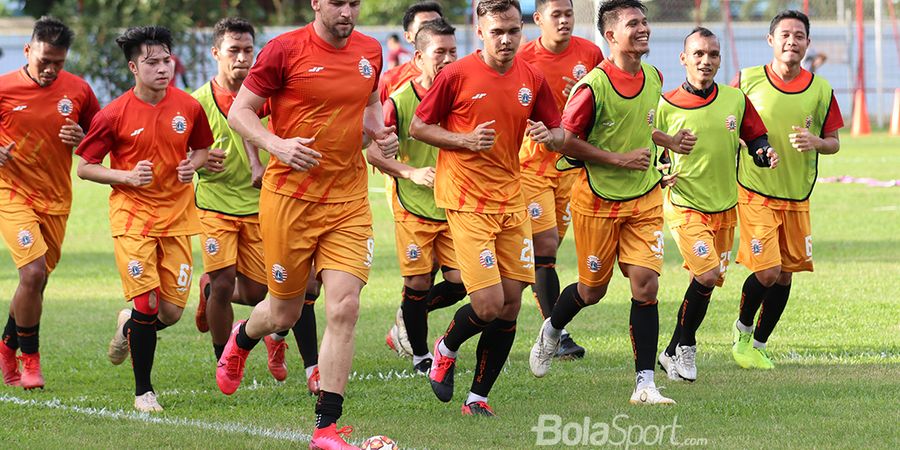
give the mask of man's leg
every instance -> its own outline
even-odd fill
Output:
[[[220,357],[231,333],[231,327],[234,320],[233,310],[231,303],[236,286],[236,266],[232,265],[227,267],[206,273],[209,277],[209,283],[201,288],[208,286],[208,293],[206,297],[206,319],[209,329],[217,361]]]
[[[430,368],[433,357],[429,351],[427,341],[427,333],[428,329],[427,322],[428,309],[427,300],[432,283],[430,273],[417,275],[405,276],[404,281],[403,297],[401,305],[406,332],[413,355],[413,366],[419,373],[426,373]],[[422,370],[419,370],[419,365],[422,365]]]
[[[19,268],[19,282],[12,301],[13,316],[15,317],[15,327],[16,339],[23,356],[23,365],[20,382],[24,389],[43,388],[44,382],[40,365],[39,344],[39,328],[42,309],[43,292],[48,276],[45,258],[43,256]]]

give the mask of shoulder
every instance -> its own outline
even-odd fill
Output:
[[[572,36],[570,45],[574,45],[580,50],[588,52],[596,53],[600,53],[601,51],[600,47],[598,46],[592,41],[588,39],[577,36]]]
[[[539,47],[538,43],[538,39],[533,39],[535,40],[529,41],[522,45],[517,53],[517,57],[521,58],[525,60],[529,60],[533,58],[537,52]]]
[[[379,57],[381,56],[382,48],[379,41],[372,37],[357,31],[353,31],[352,38],[352,45],[362,51],[377,53]]]
[[[190,94],[191,96],[199,101],[206,99],[212,96],[211,83],[208,81],[202,85]]]

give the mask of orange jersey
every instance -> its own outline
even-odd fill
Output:
[[[11,153],[12,157],[0,171],[0,201],[22,203],[41,213],[55,215],[64,215],[70,212],[72,194],[71,181],[72,147],[63,143],[59,137],[60,129],[71,119],[87,131],[93,117],[100,109],[97,99],[86,81],[63,70],[51,85],[42,88],[22,69],[0,76],[0,145],[16,144]]]
[[[542,121],[549,129],[560,126],[560,115],[544,76],[534,67],[518,58],[505,74],[498,73],[483,61],[480,50],[445,67],[438,75],[416,111],[416,115],[427,124],[439,124],[450,132],[469,133],[482,123],[494,120],[492,127],[496,132],[494,146],[488,151],[475,152],[465,149],[441,149],[438,156],[435,185],[435,197],[437,206],[451,210],[496,214],[524,211],[525,203],[520,187],[521,170],[518,153],[527,125],[527,120]]]
[[[368,194],[366,163],[362,152],[363,114],[371,94],[376,90],[382,63],[381,46],[376,40],[354,31],[343,48],[335,48],[317,36],[311,24],[303,28],[283,34],[270,41],[263,49],[243,85],[256,95],[269,99],[271,110],[269,129],[281,138],[302,137],[316,138],[310,147],[322,154],[319,165],[306,172],[296,171],[276,158],[270,158],[263,182],[265,188],[276,193],[313,202],[336,203],[366,198]]]
[[[200,232],[200,224],[194,204],[193,184],[178,181],[177,167],[187,156],[189,149],[207,149],[214,141],[206,115],[199,102],[182,90],[169,87],[163,100],[154,106],[139,100],[131,89],[101,110],[93,120],[90,131],[76,151],[87,163],[100,164],[107,154],[111,155],[111,169],[131,171],[141,159],[152,161],[153,180],[148,186],[134,187],[122,184],[114,185],[110,197],[110,219],[112,235],[175,236],[196,234]]]
[[[551,90],[558,110],[562,113],[568,97],[563,93],[568,83],[564,78],[578,80],[603,61],[602,50],[589,40],[573,36],[566,50],[559,54],[554,53],[543,47],[539,38],[524,44],[516,55],[531,64],[543,73]],[[547,150],[542,144],[538,144],[525,137],[522,144],[519,155],[523,172],[543,176],[558,177],[562,174],[556,169],[555,164],[560,156],[558,153]]]
[[[378,85],[379,93],[379,97],[384,104],[392,93],[411,80],[419,76],[422,72],[414,63],[414,59],[389,70],[382,74]]]

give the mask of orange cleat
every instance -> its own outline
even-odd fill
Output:
[[[209,331],[209,328],[206,316],[207,294],[206,296],[207,287],[210,283],[210,278],[208,274],[204,273],[200,278],[199,283],[200,290],[199,297],[199,301],[195,316],[195,323],[197,328],[201,333],[205,333]]]
[[[314,431],[312,439],[309,446],[309,450],[360,450],[359,447],[354,446],[346,442],[342,436],[349,437],[353,430],[351,426],[346,426],[338,430],[334,424],[324,428],[318,428]]]
[[[469,404],[464,404],[461,409],[462,415],[467,416],[476,416],[495,417],[496,415],[490,406],[485,402],[481,401],[477,401]]]
[[[443,402],[448,402],[452,399],[454,387],[454,376],[456,359],[444,355],[440,352],[439,345],[445,337],[441,337],[435,342],[433,354],[434,358],[429,374],[429,377],[433,391],[439,400]]]
[[[320,375],[319,370],[317,364],[313,369],[307,381],[308,391],[313,395],[318,395],[320,391]]]
[[[21,386],[26,390],[38,388],[44,388],[45,383],[42,375],[40,363],[40,353],[35,353],[33,354],[22,354],[19,358],[23,364],[23,369],[21,375]]]
[[[239,386],[242,380],[246,359],[250,352],[241,348],[236,344],[236,338],[239,328],[246,321],[240,321],[234,325],[232,332],[224,349],[222,356],[219,361],[216,371],[216,381],[218,386],[223,393],[227,395],[233,394]]]
[[[285,352],[288,346],[284,339],[276,341],[268,335],[263,338],[264,340],[268,355],[268,370],[277,381],[284,381],[287,377],[288,373],[285,358]]]
[[[18,365],[18,360],[16,356],[16,350],[9,347],[4,343],[0,343],[0,371],[2,371],[3,381],[6,385],[13,386],[21,386],[20,382],[21,376]]]

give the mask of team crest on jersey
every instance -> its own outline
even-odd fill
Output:
[[[532,219],[537,219],[542,216],[543,210],[540,204],[536,202],[533,202],[528,205],[527,209],[529,214]]]
[[[531,90],[526,87],[522,87],[518,92],[517,96],[519,103],[523,106],[529,106],[533,99],[533,94]]]
[[[584,77],[587,73],[587,69],[584,65],[579,63],[573,67],[572,74],[575,80],[579,80]]]
[[[220,249],[220,245],[218,240],[214,238],[208,238],[204,244],[204,248],[208,255],[213,256],[218,253]]]
[[[21,248],[29,248],[34,242],[34,236],[30,230],[20,230],[17,235],[17,242]]]
[[[57,110],[62,116],[67,117],[72,114],[74,109],[74,105],[72,101],[68,98],[64,98],[58,101]]]
[[[648,125],[653,126],[655,122],[655,116],[656,112],[655,109],[650,109],[647,114],[646,118]]]
[[[410,243],[406,250],[406,256],[409,261],[416,261],[420,259],[422,253],[420,247],[414,243]]]
[[[693,246],[693,252],[695,256],[702,258],[707,258],[710,253],[710,249],[708,245],[705,241],[699,240]]]
[[[752,254],[757,256],[761,254],[763,250],[763,246],[761,241],[759,239],[753,238],[750,243],[751,250]]]
[[[366,58],[362,57],[359,62],[358,67],[359,72],[364,78],[368,79],[373,76],[374,70],[370,62]]]
[[[144,271],[143,264],[139,261],[135,260],[131,260],[127,265],[127,269],[129,274],[132,278],[137,279],[141,277]]]
[[[593,255],[589,255],[587,258],[587,267],[589,271],[593,273],[597,273],[601,268],[601,261],[597,256]]]
[[[804,124],[806,129],[807,129],[811,128],[813,121],[813,117],[810,115],[808,115],[805,119],[805,120]]]
[[[726,118],[725,122],[726,128],[731,132],[735,132],[737,128],[737,123],[736,118],[734,115],[730,115]]]
[[[187,129],[187,121],[185,117],[179,114],[175,116],[172,120],[172,127],[175,132],[179,134],[184,134]]]
[[[494,254],[488,249],[484,249],[480,254],[480,263],[484,268],[489,269],[493,268],[496,264],[496,260]]]
[[[280,284],[285,282],[288,275],[286,269],[280,264],[277,263],[272,265],[272,277],[275,282]]]

